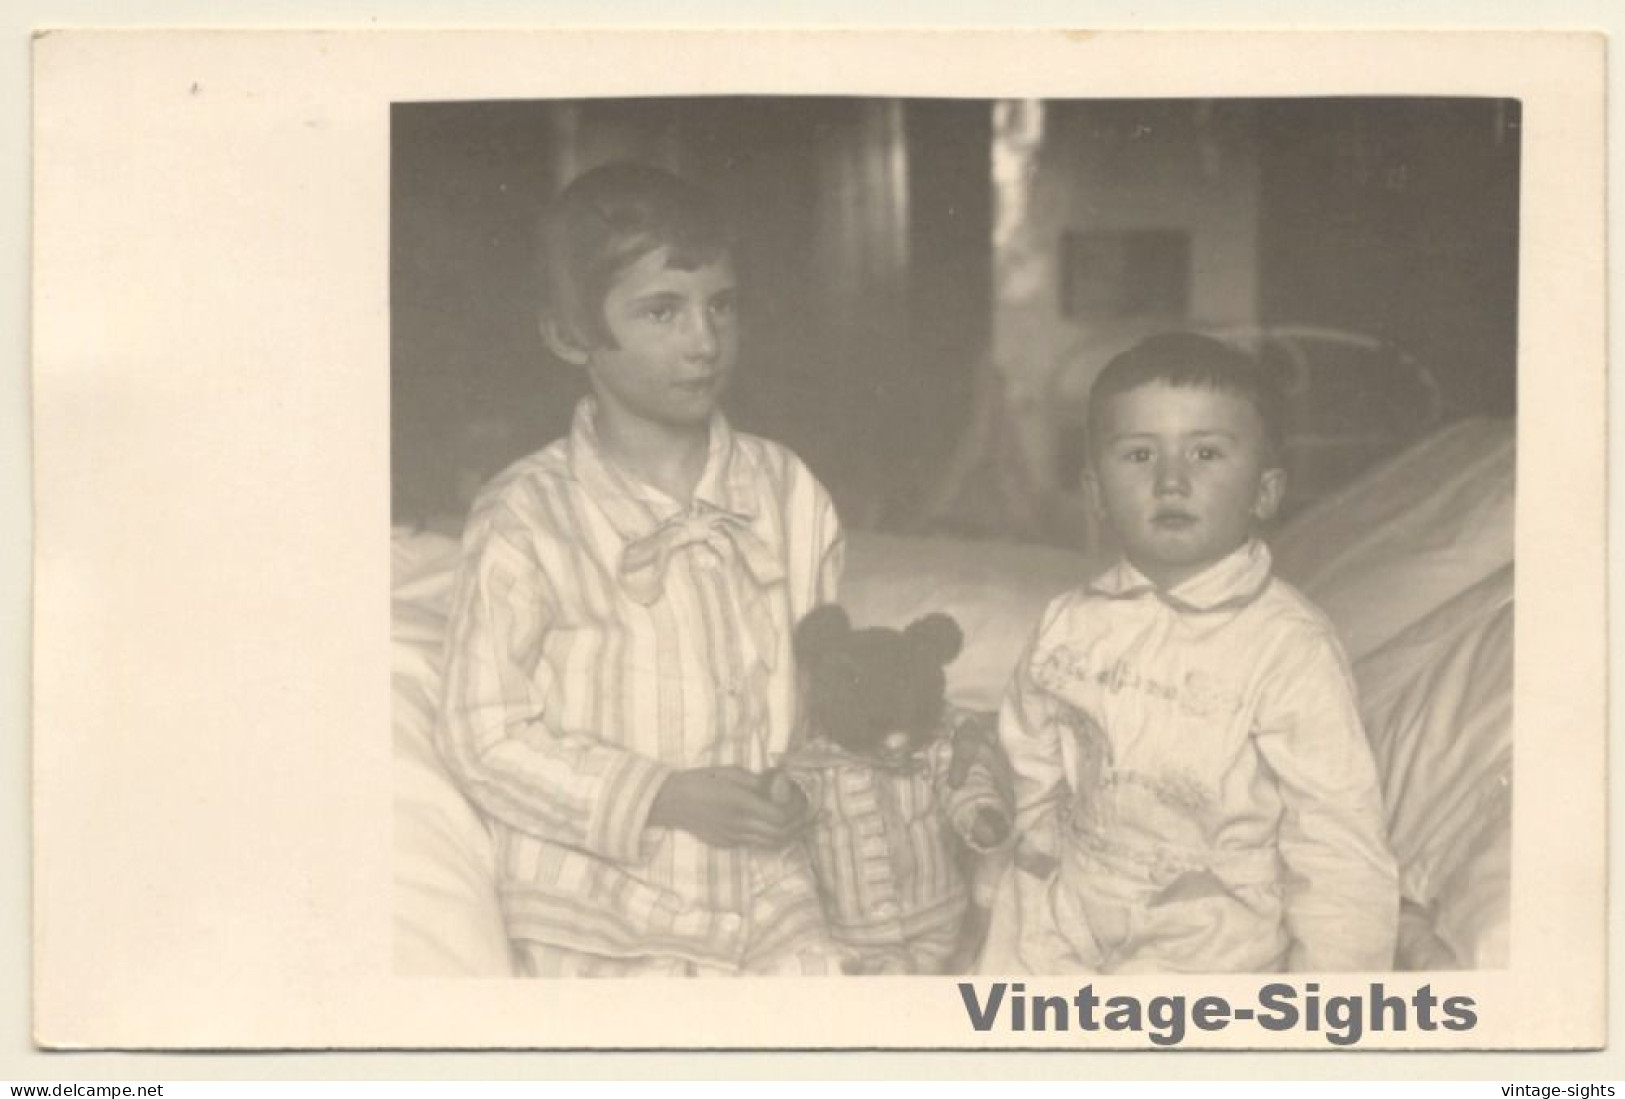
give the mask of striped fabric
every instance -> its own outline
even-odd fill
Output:
[[[856,950],[862,972],[940,973],[957,945],[971,889],[961,862],[964,850],[955,834],[966,835],[978,810],[991,807],[1008,819],[1009,798],[986,765],[972,765],[960,787],[950,788],[947,780],[953,749],[946,736],[912,757],[904,767],[886,767],[852,754],[821,738],[794,752],[786,762],[786,771],[804,791],[818,812],[806,837],[833,935]]]
[[[452,612],[437,744],[452,772],[491,825],[506,918],[512,938],[619,961],[612,969],[729,971],[763,967],[763,951],[795,955],[824,938],[811,871],[798,845],[772,854],[709,847],[686,832],[646,827],[661,782],[674,770],[727,764],[765,772],[788,748],[796,719],[791,627],[802,613],[834,596],[843,545],[834,509],[821,486],[792,454],[774,443],[733,432],[719,413],[712,421],[708,461],[690,504],[680,504],[614,467],[598,446],[591,398],[578,406],[570,436],[507,469],[483,491],[469,518]]]

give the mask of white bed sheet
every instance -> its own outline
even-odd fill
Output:
[[[392,540],[392,665],[394,816],[394,968],[398,975],[429,977],[495,977],[512,975],[511,961],[494,883],[494,863],[489,837],[481,820],[450,780],[433,745],[433,729],[439,691],[442,641],[458,547],[456,541],[438,534],[397,531]]]
[[[1515,428],[1511,421],[1473,417],[1450,424],[1288,522],[1271,540],[1278,573],[1296,584],[1334,620],[1349,658],[1357,662],[1411,625],[1513,560],[1515,453]]]
[[[1429,915],[1434,932],[1463,968],[1504,967],[1509,945],[1513,748],[1512,742],[1513,566],[1507,565],[1433,612],[1356,665],[1362,712],[1380,769],[1391,838],[1400,867],[1402,896]]]

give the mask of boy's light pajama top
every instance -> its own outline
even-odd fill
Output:
[[[1328,620],[1291,586],[1273,577],[1268,547],[1256,539],[1169,592],[1160,591],[1126,561],[1050,604],[1013,677],[1000,718],[1000,738],[1015,770],[1019,844],[1016,870],[1020,959],[1033,972],[1195,972],[1386,969],[1392,966],[1398,906],[1395,864],[1386,841],[1380,789],[1345,658]]]
[[[492,830],[501,898],[510,935],[521,946],[630,963],[610,966],[566,965],[565,970],[635,972],[641,958],[659,972],[676,966],[702,972],[772,969],[784,958],[827,948],[813,875],[800,843],[769,853],[711,847],[684,831],[649,828],[646,821],[661,782],[676,769],[732,765],[763,772],[786,752],[796,720],[791,628],[813,605],[833,599],[843,546],[835,512],[822,487],[788,449],[732,430],[719,413],[711,419],[709,456],[691,504],[683,505],[621,472],[601,451],[590,397],[578,407],[569,436],[507,469],[483,492],[469,519],[451,621],[438,747]]]

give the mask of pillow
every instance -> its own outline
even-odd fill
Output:
[[[391,593],[397,618],[402,610],[424,612],[443,620],[449,608],[452,584],[460,553],[459,540],[441,533],[398,527],[391,532]]]
[[[1083,554],[1048,547],[964,539],[906,537],[860,532],[849,535],[846,570],[839,595],[856,625],[904,627],[927,612],[940,611],[956,617],[966,638],[962,652],[947,668],[949,697],[957,704],[975,710],[997,710],[1016,662],[1052,597],[1085,581],[1092,573],[1090,559]]]
[[[513,975],[509,947],[495,890],[494,858],[489,836],[476,813],[446,774],[433,743],[446,612],[457,556],[457,541],[436,534],[397,532],[392,540],[392,696],[394,808],[394,965],[397,976],[488,977]]]
[[[394,769],[394,966],[397,976],[456,977],[512,976],[508,942],[494,885],[495,870],[489,837],[482,823],[446,775],[430,739],[435,704],[428,697],[404,702],[402,696],[417,694],[419,685],[396,680]]]
[[[1439,886],[1440,899],[1434,910],[1434,932],[1465,968],[1503,968],[1509,963],[1510,947],[1511,822],[1503,821],[1483,829],[1450,879]]]
[[[1435,932],[1464,965],[1505,965],[1509,901],[1512,756],[1513,567],[1505,567],[1473,586],[1355,665],[1362,713],[1383,787],[1391,841],[1399,865],[1402,896],[1432,915]]]
[[[1357,661],[1436,608],[1513,560],[1515,447],[1515,425],[1510,421],[1477,418],[1460,421],[1429,437],[1283,525],[1271,542],[1277,572],[1301,588],[1334,622],[1350,659]]]

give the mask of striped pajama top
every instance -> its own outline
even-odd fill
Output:
[[[797,721],[791,626],[812,607],[834,597],[844,543],[827,493],[793,454],[778,444],[733,431],[719,412],[711,419],[708,460],[690,503],[681,504],[615,467],[598,445],[591,397],[578,406],[569,436],[510,467],[481,492],[468,521],[448,636],[438,747],[461,787],[489,822],[496,852],[500,893],[511,936],[609,957],[676,957],[712,966],[732,967],[824,936],[811,870],[799,843],[775,853],[711,847],[687,832],[647,827],[649,810],[664,779],[675,770],[728,764],[764,772],[788,750]]]
[[[986,764],[974,763],[958,787],[949,784],[954,747],[944,734],[899,766],[887,766],[851,753],[823,737],[813,739],[788,757],[785,770],[807,795],[817,813],[806,836],[832,931],[840,941],[862,947],[897,945],[947,929],[956,931],[972,898],[959,836],[968,836],[977,812],[986,808],[1008,818],[1012,809],[999,781]]]

